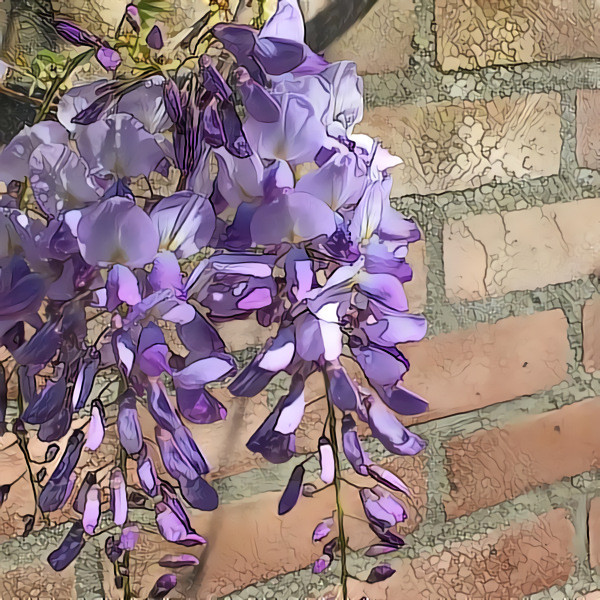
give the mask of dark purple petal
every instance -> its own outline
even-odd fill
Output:
[[[160,327],[151,322],[142,329],[138,343],[137,361],[140,368],[144,373],[150,377],[158,377],[164,372],[171,373],[171,368],[168,362],[170,351],[165,341],[164,335]]]
[[[204,358],[214,354],[225,353],[225,345],[218,333],[214,328],[200,313],[196,312],[193,320],[185,324],[177,324],[176,329],[179,337],[183,345],[187,348],[194,358]]]
[[[289,366],[293,359],[295,350],[294,333],[291,328],[280,329],[277,335],[266,343],[265,348],[240,374],[228,388],[231,393],[236,396],[251,397],[261,392],[276,374]]]
[[[177,555],[168,554],[159,559],[159,565],[166,568],[177,568],[189,566],[194,566],[199,564],[199,560],[195,556],[187,554]]]
[[[370,459],[363,449],[359,439],[356,427],[356,423],[351,415],[345,414],[342,420],[342,442],[344,453],[354,470],[361,475],[366,476],[368,471],[367,465],[370,463]]]
[[[299,424],[304,412],[305,403],[304,398],[304,381],[302,376],[295,376],[292,380],[289,393],[281,398],[272,412],[247,442],[247,446],[251,451],[261,453],[265,459],[273,463],[278,464],[288,461],[295,453],[295,431]]]
[[[96,122],[100,117],[108,108],[112,104],[113,98],[111,94],[104,94],[80,111],[75,114],[70,121],[70,123],[82,125],[89,125]]]
[[[187,389],[179,387],[176,392],[178,408],[184,417],[191,422],[198,424],[209,424],[226,418],[227,411],[223,405],[209,392],[203,387],[191,389]]]
[[[356,410],[357,402],[359,395],[357,386],[348,374],[345,368],[337,362],[333,363],[328,362],[325,367],[325,371],[327,376],[327,393],[329,400],[333,402],[342,411]]]
[[[390,565],[386,564],[382,564],[373,568],[366,579],[367,583],[374,583],[386,580],[393,575],[396,571]]]
[[[155,431],[156,442],[157,441],[164,466],[171,476],[178,480],[184,477],[188,479],[192,479],[198,476],[199,474],[192,464],[179,448],[176,444],[172,435],[169,431],[156,426]]]
[[[158,579],[152,589],[149,593],[149,600],[158,600],[166,597],[169,593],[177,584],[177,577],[173,574],[164,574]]]
[[[373,434],[384,446],[387,450],[396,454],[414,455],[423,450],[426,444],[421,438],[404,427],[396,417],[385,405],[382,401],[377,398],[371,398],[368,404],[367,412],[369,424]]]
[[[237,84],[242,96],[245,108],[252,117],[259,122],[270,123],[277,121],[280,116],[280,108],[278,104],[266,89],[251,78],[247,70],[242,67],[236,72],[237,78]]]
[[[83,515],[85,509],[87,494],[91,487],[97,483],[96,476],[94,472],[87,472],[75,498],[73,505],[74,510],[80,514]]]
[[[37,313],[44,296],[44,283],[42,277],[36,273],[32,273],[24,259],[19,256],[13,256],[0,262],[0,320],[11,321],[11,326],[20,318]]]
[[[94,385],[95,379],[100,363],[100,355],[92,348],[88,355],[84,357],[82,362],[74,384],[72,399],[73,411],[80,411],[86,404]]]
[[[192,479],[188,479],[181,477],[179,481],[182,495],[191,506],[200,510],[207,511],[215,510],[218,506],[219,499],[216,490],[199,475]]]
[[[105,547],[105,553],[109,560],[113,563],[117,561],[123,552],[122,548],[119,548],[118,543],[115,536],[110,536],[106,538]]]
[[[223,100],[229,99],[232,95],[232,91],[221,74],[214,65],[212,59],[206,54],[201,57],[201,59],[203,82],[204,88],[208,90],[210,93],[219,97]]]
[[[71,425],[72,417],[72,411],[70,406],[64,406],[58,410],[50,419],[41,425],[38,431],[38,438],[44,442],[53,442],[62,439],[68,432]]]
[[[160,381],[153,382],[148,390],[148,407],[149,411],[158,425],[162,428],[172,432],[182,426],[181,420],[175,411],[170,401],[163,383]]]
[[[33,424],[40,424],[48,421],[65,405],[66,387],[66,382],[63,376],[57,382],[49,381],[41,392],[32,401],[27,407],[23,413],[22,418],[25,422]]]
[[[117,401],[119,405],[119,410],[117,418],[117,428],[120,442],[122,446],[129,455],[133,455],[137,454],[141,451],[143,443],[142,433],[136,406],[136,399],[133,391],[130,389],[123,393]]]
[[[61,571],[67,567],[79,554],[85,543],[83,538],[84,534],[84,528],[82,522],[78,521],[74,523],[59,547],[48,556],[48,561],[51,567],[56,571]]]
[[[92,34],[68,21],[60,20],[55,20],[53,23],[55,29],[60,36],[73,45],[94,47],[100,44],[100,41],[98,37]]]
[[[352,352],[370,382],[384,386],[389,385],[393,385],[400,381],[408,369],[407,362],[402,354],[394,347],[384,348],[371,344],[370,346],[352,347]]]
[[[387,385],[381,386],[377,385],[373,385],[379,396],[385,403],[389,407],[396,412],[403,415],[413,415],[422,413],[428,410],[428,405],[427,401],[415,393],[408,390],[400,385]]]
[[[149,47],[155,50],[160,50],[163,48],[164,44],[163,34],[161,29],[158,25],[154,25],[148,34],[146,38],[146,42]]]
[[[281,497],[278,508],[278,514],[281,515],[285,514],[291,510],[296,504],[301,494],[302,488],[302,483],[305,472],[304,466],[301,464],[295,467],[291,475],[287,485]]]
[[[379,528],[384,530],[393,527],[398,523],[405,521],[408,517],[405,507],[392,495],[386,490],[377,484],[372,488],[364,488],[360,490],[360,496],[366,516],[372,524]]]
[[[85,437],[82,430],[77,430],[70,436],[63,454],[57,466],[46,485],[40,493],[39,502],[40,509],[45,512],[57,510],[65,504],[72,489],[71,485],[69,480],[78,461],[82,450]]]
[[[22,365],[44,365],[48,363],[56,353],[61,342],[61,337],[58,324],[54,321],[48,321],[24,344],[17,349],[12,355],[18,363]]]
[[[248,157],[253,153],[246,138],[241,122],[233,104],[228,101],[222,101],[219,107],[219,112],[225,136],[225,148],[234,156],[241,158]]]
[[[297,42],[274,38],[259,38],[254,49],[254,55],[257,61],[269,75],[280,75],[292,71],[304,61],[306,55],[304,45]]]

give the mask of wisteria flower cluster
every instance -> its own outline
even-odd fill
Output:
[[[185,506],[208,511],[218,507],[217,493],[205,478],[210,468],[185,422],[208,424],[226,418],[227,410],[211,392],[211,384],[224,381],[234,396],[255,397],[280,372],[292,378],[289,390],[247,442],[248,448],[277,464],[296,456],[295,433],[305,413],[305,379],[318,371],[325,380],[327,416],[317,450],[322,482],[336,487],[337,519],[325,518],[312,534],[315,543],[336,532],[312,570],[322,572],[339,556],[346,595],[346,539],[340,498],[342,453],[364,483],[359,492],[366,518],[378,541],[366,551],[371,557],[397,550],[404,543],[394,529],[408,514],[395,493],[410,494],[402,480],[370,460],[356,431],[361,420],[390,453],[416,455],[426,444],[396,417],[425,411],[427,403],[401,385],[410,364],[396,346],[424,337],[426,320],[409,312],[403,285],[413,275],[406,259],[408,245],[420,237],[416,226],[390,207],[391,168],[401,162],[369,137],[352,133],[363,114],[362,83],[352,62],[327,63],[304,44],[304,24],[296,0],[280,0],[276,13],[259,29],[232,22],[212,26],[210,48],[184,72],[163,72],[135,80],[115,77],[72,88],[59,102],[55,120],[44,120],[20,132],[0,154],[0,178],[7,186],[0,212],[0,336],[16,365],[21,413],[11,428],[22,439],[37,428],[38,439],[53,445],[68,436],[59,461],[38,495],[41,512],[59,510],[72,497],[80,517],[48,560],[57,571],[72,563],[88,539],[99,533],[104,497],[109,497],[113,528],[106,541],[106,556],[116,564],[117,582],[131,598],[127,566],[138,535],[130,506],[153,506],[160,535],[184,547],[206,543],[191,525]],[[121,448],[105,491],[93,471],[75,482],[74,471],[84,447],[93,452],[101,446],[107,425],[102,392],[114,384],[117,408],[116,427]],[[277,331],[244,369],[239,366],[215,327],[218,322],[250,318]],[[60,22],[57,30],[72,43],[94,47],[100,62],[112,71],[120,65],[117,51],[71,23]],[[294,468],[279,505],[280,515],[289,512],[308,488],[303,479],[308,457]],[[142,405],[152,414],[160,457],[151,450],[143,434],[139,414]],[[157,173],[178,184],[173,194],[155,195],[149,181]],[[198,563],[195,556],[165,556],[160,563],[171,570]],[[171,572],[159,579],[151,595],[161,598],[177,584]],[[394,570],[384,563],[372,571],[369,582],[389,577]],[[164,42],[160,29],[151,30],[147,44],[160,50]],[[89,319],[99,319],[106,326],[90,340]],[[352,361],[364,372],[361,386],[346,368]],[[72,431],[73,418],[89,414],[89,426]],[[165,331],[176,334],[178,344],[166,343]],[[128,20],[135,22],[135,7],[128,7]],[[149,193],[138,193],[146,181]]]

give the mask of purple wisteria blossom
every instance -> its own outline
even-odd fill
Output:
[[[424,317],[410,314],[403,285],[413,276],[406,259],[409,244],[419,239],[419,229],[392,208],[390,169],[400,162],[369,137],[352,133],[363,114],[362,82],[351,62],[328,63],[305,44],[303,19],[296,0],[280,0],[277,11],[260,30],[234,22],[213,26],[209,51],[175,72],[150,68],[134,78],[121,74],[121,48],[63,20],[55,28],[68,43],[93,48],[99,62],[116,76],[72,88],[62,96],[53,119],[24,128],[0,153],[0,182],[21,193],[3,196],[0,203],[0,336],[14,364],[22,410],[11,428],[22,440],[32,431],[48,445],[47,463],[63,448],[38,497],[39,511],[48,512],[63,508],[71,498],[78,516],[61,545],[47,559],[59,571],[74,561],[88,539],[101,533],[105,516],[111,524],[104,548],[122,587],[139,534],[134,508],[143,507],[155,515],[155,529],[167,541],[189,547],[207,543],[193,527],[189,510],[212,511],[220,504],[204,453],[189,424],[208,425],[227,418],[229,407],[214,388],[226,386],[232,395],[248,398],[261,393],[277,375],[285,375],[290,385],[246,444],[273,464],[295,461],[277,509],[282,516],[307,498],[308,460],[319,460],[319,487],[335,486],[338,504],[342,456],[361,481],[360,498],[375,541],[366,554],[376,556],[397,550],[403,544],[394,527],[409,516],[396,494],[410,494],[401,478],[377,465],[364,448],[356,421],[365,423],[386,452],[414,456],[426,444],[397,417],[426,411],[427,402],[402,385],[409,364],[398,345],[419,340],[427,333]],[[220,323],[251,318],[275,332],[250,361],[240,365],[218,332]],[[313,529],[314,543],[331,536],[312,570],[324,572],[348,548],[339,509]],[[316,448],[297,462],[296,435],[308,404],[320,401],[326,415]],[[115,460],[102,475],[89,469],[77,478],[81,452],[95,452],[113,438],[119,441]],[[155,24],[142,35],[154,58],[168,49],[162,24]],[[196,556],[164,555],[159,564],[171,570],[198,564]],[[150,592],[150,597],[165,597],[177,584],[176,576],[165,572]],[[322,376],[327,397],[305,398],[308,377]],[[124,19],[138,36],[142,22],[134,5],[128,5]],[[369,576],[375,582],[390,576],[394,571],[382,564]],[[168,182],[168,192],[156,193],[153,182],[158,178]],[[5,431],[6,406],[0,406],[0,431]],[[75,417],[88,421],[73,431]]]

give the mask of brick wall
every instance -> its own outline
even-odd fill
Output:
[[[368,109],[361,129],[380,138],[405,161],[395,172],[395,206],[418,222],[425,239],[410,252],[416,278],[407,291],[412,308],[424,312],[430,324],[427,340],[406,349],[413,366],[406,384],[429,400],[430,412],[407,421],[430,445],[420,457],[390,457],[373,439],[366,442],[372,455],[403,477],[414,491],[405,528],[407,546],[389,559],[398,572],[386,582],[371,586],[352,581],[351,599],[566,600],[600,598],[600,281],[600,11],[591,0],[413,0],[379,0],[369,14],[329,48],[328,57],[355,59],[364,75]],[[309,538],[313,524],[332,510],[331,495],[305,499],[287,516],[276,517],[276,504],[291,467],[268,465],[245,449],[244,442],[286,384],[277,380],[264,396],[249,401],[222,396],[231,413],[225,424],[191,427],[210,460],[224,504],[213,514],[193,514],[194,525],[211,540],[202,570],[182,575],[174,598],[299,599],[328,597],[336,574],[312,575],[309,566],[321,551]],[[15,487],[0,512],[0,598],[118,598],[99,545],[88,544],[75,565],[57,577],[43,560],[62,533],[67,514],[53,515],[52,528],[39,523],[34,534],[22,539],[22,516],[30,510],[26,485]],[[143,598],[160,572],[155,559],[170,546],[148,532],[133,555],[132,572],[135,593]],[[323,415],[315,405],[298,439],[299,450],[314,449]],[[6,435],[0,453],[0,483],[21,473]],[[370,534],[350,519],[351,546],[361,549],[371,541]],[[363,576],[374,562],[358,552],[350,556],[351,571]],[[359,511],[354,493],[347,498],[348,512]],[[236,333],[237,340],[254,340],[252,330]],[[308,380],[309,388],[318,395],[321,382]]]

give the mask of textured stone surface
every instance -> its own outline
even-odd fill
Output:
[[[451,221],[444,227],[444,262],[446,266],[446,293],[451,300],[474,300],[489,296],[499,296],[515,290],[536,289],[551,284],[570,281],[598,271],[600,264],[600,199],[591,198],[567,203],[549,205],[502,213],[486,213]]]
[[[560,130],[560,97],[556,93],[494,98],[488,102],[447,102],[422,105],[381,106],[366,112],[363,122],[357,126],[357,131],[381,138],[383,145],[405,161],[392,171],[394,178],[393,193],[398,196],[413,193],[423,194],[476,187],[494,181],[508,181],[513,178],[531,178],[558,173],[561,143]]]
[[[373,585],[366,585],[352,580],[349,589],[349,597],[359,599],[363,593],[369,598],[380,600],[395,600],[399,598],[414,598],[470,600],[514,600],[566,581],[574,566],[572,550],[573,526],[564,510],[557,509],[536,519],[513,525],[507,528],[484,533],[476,540],[453,544],[437,552],[423,554],[412,561],[397,559],[388,562],[397,571],[389,580]]]
[[[499,65],[591,56],[600,56],[600,32],[595,24],[600,17],[600,9],[595,3],[584,0],[494,0],[490,1],[474,0],[440,0],[435,3],[437,28],[437,58],[443,70],[471,69],[492,65]]]
[[[412,51],[411,43],[415,33],[416,23],[413,0],[378,0],[364,18],[355,24],[337,40],[326,49],[325,56],[328,60],[350,60],[356,63],[359,73],[384,73],[407,69]]]
[[[44,560],[39,560],[33,555],[29,564],[10,569],[4,569],[0,566],[0,598],[8,600],[76,600],[75,578],[73,565],[61,572],[55,572]]]
[[[451,491],[444,504],[448,517],[453,518],[516,496],[534,487],[600,467],[600,440],[596,434],[597,424],[600,417],[600,398],[594,398],[534,417],[521,418],[503,428],[483,429],[466,438],[455,437],[446,444],[447,463]]]

